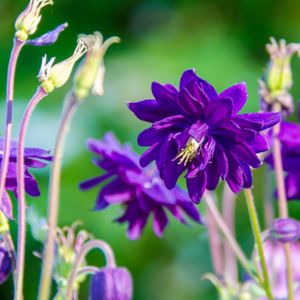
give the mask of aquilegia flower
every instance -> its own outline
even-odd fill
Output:
[[[37,183],[33,175],[29,171],[30,168],[42,168],[46,166],[48,161],[51,161],[52,157],[48,151],[38,148],[25,148],[25,191],[31,196],[36,197],[40,195],[40,191]],[[13,141],[11,143],[11,150],[9,160],[8,170],[6,178],[6,183],[5,187],[6,191],[12,191],[18,199],[17,190],[17,142]],[[1,210],[8,218],[12,218],[12,212],[10,199],[8,194],[5,192],[2,200],[2,204]],[[1,164],[3,153],[3,146],[4,142],[2,138],[0,138],[0,162]]]
[[[289,200],[294,199],[300,200],[300,171],[299,173],[300,165],[300,125],[294,123],[283,121],[280,126],[280,132],[278,136],[281,143],[281,152],[282,156],[283,168],[286,173],[285,180],[286,195]],[[267,156],[265,160],[267,164],[274,168],[274,164],[273,157],[272,153]]]
[[[81,189],[89,189],[97,185],[106,180],[110,180],[99,192],[95,207],[95,210],[101,210],[112,204],[123,204],[125,207],[125,213],[115,221],[121,223],[128,222],[128,237],[131,239],[136,239],[140,236],[150,214],[153,214],[153,230],[157,236],[161,236],[168,222],[166,211],[169,211],[177,219],[183,223],[185,222],[182,212],[184,212],[195,221],[200,223],[200,215],[185,192],[177,187],[171,190],[166,189],[163,183],[153,168],[142,169],[139,165],[139,158],[131,149],[129,145],[121,146],[112,134],[109,133],[104,136],[103,140],[98,140],[92,139],[88,141],[88,147],[90,151],[101,157],[93,161],[99,167],[105,170],[105,174],[91,179],[80,184]]]
[[[250,167],[257,168],[262,164],[256,154],[268,150],[268,145],[264,136],[259,133],[279,122],[280,118],[279,113],[256,113],[238,114],[247,100],[247,91],[245,83],[239,83],[230,87],[219,94],[209,83],[197,76],[193,70],[186,70],[181,77],[179,90],[170,84],[162,85],[156,82],[152,83],[152,91],[154,99],[141,101],[136,103],[129,103],[129,107],[138,118],[144,121],[152,123],[151,127],[143,131],[138,138],[139,145],[151,147],[141,156],[140,164],[144,167],[154,160],[166,185],[170,189],[175,186],[179,176],[186,170],[186,176],[187,187],[192,200],[198,204],[205,190],[215,190],[220,177],[228,183],[233,192],[237,193],[243,188],[249,188],[252,184],[252,178]]]
[[[96,273],[92,277],[90,287],[90,300],[109,300],[113,299],[118,300],[132,300],[132,280],[131,275],[127,269],[118,267],[112,268],[105,267],[101,269]]]

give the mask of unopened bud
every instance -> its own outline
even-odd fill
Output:
[[[40,13],[42,8],[48,5],[53,5],[53,0],[30,0],[30,2],[26,9],[20,14],[15,23],[16,32],[16,36],[19,40],[23,41],[27,40],[29,35],[31,35],[36,32],[37,28],[38,25],[41,19],[41,17]]]
[[[103,268],[98,272],[94,274],[91,280],[89,300],[109,300],[113,299],[124,300],[132,300],[132,280],[131,275],[126,268],[116,268]]]
[[[80,38],[88,42],[87,43],[92,45],[89,49],[86,56],[84,60],[81,64],[76,73],[74,80],[74,86],[73,90],[78,99],[82,99],[88,96],[90,92],[95,95],[103,95],[104,92],[103,87],[103,83],[105,71],[103,60],[106,51],[111,44],[120,42],[120,39],[117,37],[112,37],[105,41],[103,41],[103,36],[98,32],[96,32],[92,35],[81,35]]]
[[[296,220],[288,218],[282,218],[280,219],[276,219],[272,222],[270,230],[270,238],[280,242],[283,243],[295,242],[296,241],[300,238],[300,223]]]
[[[38,77],[41,85],[47,93],[51,92],[56,88],[58,88],[65,84],[69,78],[73,69],[75,63],[86,53],[87,49],[87,45],[83,41],[83,40],[79,38],[77,46],[72,56],[65,60],[59,63],[54,65],[55,58],[52,58],[48,63],[45,55],[42,60],[42,65]]]

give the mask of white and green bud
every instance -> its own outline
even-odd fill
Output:
[[[39,22],[40,24],[41,18],[41,9],[46,6],[49,5],[53,5],[53,0],[30,0],[30,2],[26,9],[20,14],[15,23],[16,33],[16,37],[21,41],[26,41],[30,35],[34,34],[36,32]]]
[[[78,37],[85,41],[87,44],[91,45],[84,60],[79,67],[74,78],[74,84],[73,91],[78,99],[82,99],[86,97],[91,93],[94,95],[103,95],[104,92],[103,85],[105,70],[103,59],[108,47],[114,43],[120,42],[120,39],[117,37],[112,37],[104,41],[102,36],[100,32],[96,32],[92,35],[82,35]]]
[[[267,51],[269,54],[271,59],[266,73],[266,82],[270,91],[274,92],[289,89],[291,88],[293,82],[292,79],[291,64],[291,60],[292,56],[296,53],[300,54],[300,44],[292,43],[287,45],[285,40],[280,40],[278,44],[275,39],[271,37],[271,41],[266,47]]]
[[[75,64],[88,50],[88,46],[83,39],[79,38],[78,41],[77,46],[72,56],[65,60],[59,63],[54,65],[55,58],[51,58],[49,62],[47,62],[47,56],[43,56],[41,68],[39,73],[38,78],[41,83],[41,85],[47,93],[53,92],[53,90],[62,86],[66,83],[70,76],[72,71]]]

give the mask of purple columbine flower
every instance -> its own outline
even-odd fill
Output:
[[[100,269],[96,274],[94,274],[91,280],[89,300],[132,300],[132,293],[133,287],[131,275],[127,269],[118,267],[114,268],[107,268]]]
[[[38,148],[25,148],[24,157],[25,155],[25,189],[28,194],[33,197],[36,197],[40,195],[40,191],[37,183],[33,175],[29,171],[30,168],[42,168],[46,166],[48,161],[51,161],[52,157],[48,151]],[[17,190],[17,142],[12,141],[7,175],[6,176],[6,183],[5,187],[6,191],[4,194],[2,204],[3,202],[3,207],[0,208],[6,216],[8,218],[12,218],[12,208],[10,198],[7,191],[12,191],[18,199]],[[2,161],[3,149],[4,142],[2,138],[0,138],[0,165]]]
[[[281,122],[280,128],[280,132],[278,136],[281,143],[281,152],[282,156],[283,168],[286,173],[285,180],[286,195],[289,200],[296,199],[300,200],[300,143],[300,125],[294,123],[283,121],[285,122]],[[266,157],[265,162],[271,166],[271,168],[274,168],[273,154],[272,153]]]
[[[140,164],[145,166],[155,159],[161,177],[169,189],[174,187],[180,175],[186,170],[186,182],[189,193],[193,201],[198,203],[205,190],[214,190],[217,186],[219,178],[226,180],[233,192],[237,193],[243,188],[249,188],[252,184],[252,178],[250,167],[257,168],[262,164],[256,154],[265,151],[269,148],[265,138],[260,132],[271,127],[280,121],[279,113],[254,113],[238,114],[243,107],[247,99],[246,83],[239,83],[230,87],[219,94],[209,83],[197,76],[193,70],[188,70],[183,73],[180,82],[179,90],[170,84],[162,85],[156,82],[152,83],[152,92],[155,99],[145,100],[134,103],[129,103],[130,110],[141,120],[152,123],[151,127],[143,131],[138,138],[139,145],[151,147],[141,156]]]
[[[4,283],[7,279],[9,276],[12,270],[12,259],[10,254],[8,250],[4,240],[0,237],[0,284]]]
[[[201,223],[200,217],[199,213],[185,192],[177,187],[171,190],[166,189],[162,181],[156,174],[156,170],[152,168],[141,168],[139,164],[139,157],[131,149],[129,145],[121,146],[114,136],[110,132],[104,136],[103,140],[90,139],[88,142],[88,149],[101,157],[94,160],[95,165],[105,170],[104,174],[86,181],[80,184],[81,190],[89,189],[99,184],[104,181],[109,180],[99,192],[94,210],[101,210],[112,204],[123,204],[125,208],[124,214],[115,221],[121,223],[128,222],[128,236],[131,240],[139,238],[146,223],[150,215],[153,214],[153,230],[157,236],[161,237],[168,222],[166,211],[169,211],[177,219],[182,223],[186,222],[182,213],[185,213],[196,222]]]
[[[272,222],[269,235],[270,235],[270,238],[274,239],[282,243],[286,243],[295,242],[300,239],[300,222],[294,219],[288,218],[278,218],[280,219],[276,219]]]

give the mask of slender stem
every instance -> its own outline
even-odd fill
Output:
[[[285,189],[284,176],[282,160],[281,153],[281,144],[278,135],[280,131],[280,123],[273,126],[273,154],[276,180],[277,184],[278,199],[279,213],[281,218],[288,218],[288,212],[287,199]],[[287,269],[287,276],[288,296],[288,300],[293,300],[293,272],[291,264],[291,258],[290,247],[287,243],[285,246],[285,253]]]
[[[274,212],[273,199],[272,192],[273,194],[272,187],[272,178],[270,173],[266,168],[265,172],[265,176],[264,176],[266,183],[265,181],[264,204],[264,220],[265,228],[270,228],[272,222],[274,218]]]
[[[32,114],[36,106],[47,94],[43,88],[39,87],[29,103],[25,111],[20,128],[18,144],[17,167],[18,191],[18,239],[17,258],[16,279],[16,283],[15,300],[23,300],[23,282],[24,276],[25,254],[26,232],[26,209],[25,192],[24,169],[24,147],[27,128]]]
[[[207,192],[206,193],[204,197],[206,203],[211,213],[223,234],[224,236],[227,240],[232,250],[235,254],[246,271],[250,274],[252,274],[251,268],[247,258],[246,257],[235,239],[229,229],[218,210],[214,203],[214,200],[211,195]]]
[[[260,261],[260,265],[262,269],[263,277],[263,282],[264,286],[267,296],[270,300],[274,300],[272,293],[270,282],[269,280],[267,267],[264,254],[263,245],[261,237],[260,227],[256,210],[252,192],[251,189],[245,189],[245,195],[250,219],[253,233],[257,248]]]
[[[99,249],[105,254],[107,266],[108,267],[114,268],[116,265],[115,261],[114,254],[110,246],[105,242],[101,240],[91,240],[82,246],[81,250],[78,253],[73,264],[73,265],[70,276],[69,277],[67,285],[66,300],[72,300],[72,292],[79,268],[82,261],[86,256],[90,250],[97,248]]]
[[[219,275],[223,274],[224,269],[223,268],[223,256],[222,241],[220,237],[218,228],[217,223],[214,218],[211,212],[212,211],[207,211],[206,219],[209,237],[211,256],[214,272],[215,273]]]
[[[224,186],[223,197],[223,216],[226,223],[229,229],[233,236],[235,236],[235,206],[236,202],[235,195],[231,190],[226,182]],[[236,259],[232,251],[230,246],[225,239],[224,248],[224,268],[225,278],[233,282],[237,282],[238,273]]]
[[[68,95],[66,107],[64,110],[58,132],[55,144],[52,168],[50,177],[48,211],[48,235],[44,251],[41,280],[38,299],[43,300],[49,299],[51,288],[51,276],[54,257],[55,245],[55,237],[59,207],[59,197],[60,189],[61,169],[64,145],[66,136],[69,130],[69,126],[73,116],[80,102],[76,99],[74,95],[70,93]]]
[[[1,164],[0,177],[0,207],[2,207],[2,196],[4,192],[5,188],[5,184],[9,160],[11,140],[12,130],[12,111],[13,107],[14,87],[14,83],[16,67],[19,54],[24,44],[16,38],[14,40],[14,45],[11,54],[8,67],[7,83],[6,94],[6,117],[5,130],[3,150],[3,155]]]

